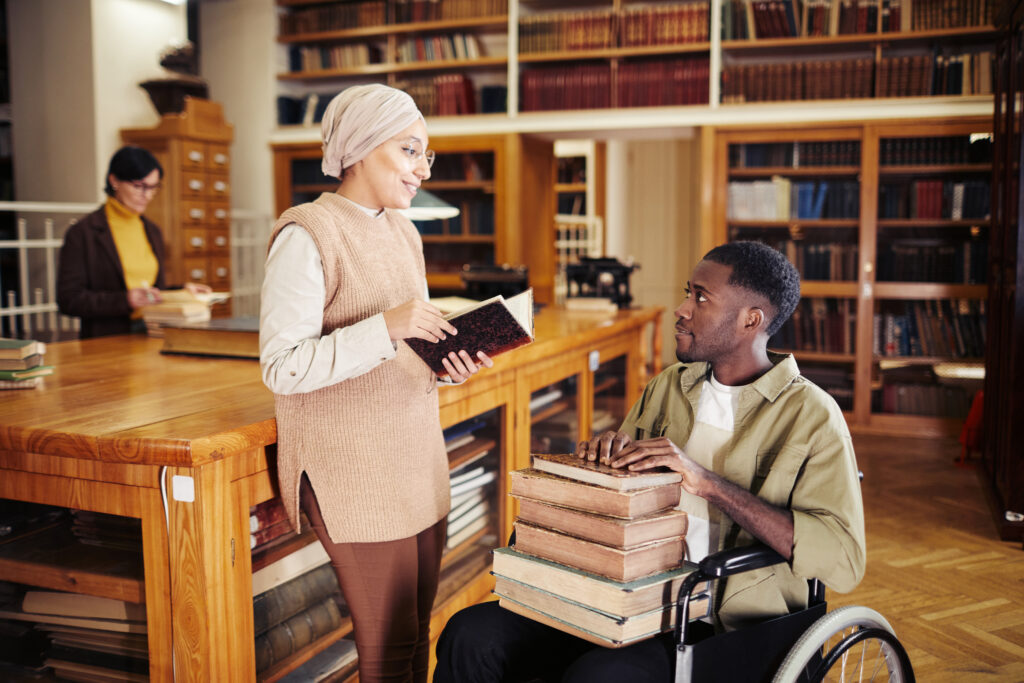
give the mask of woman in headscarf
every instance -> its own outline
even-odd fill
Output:
[[[337,191],[286,211],[276,223],[271,237],[262,292],[259,359],[265,384],[274,392],[278,434],[278,473],[281,497],[296,530],[301,507],[328,552],[353,619],[361,682],[427,680],[430,612],[437,588],[450,501],[448,463],[438,416],[437,377],[402,340],[413,337],[435,342],[457,331],[428,300],[421,238],[411,222],[396,210],[407,208],[421,183],[429,177],[433,159],[423,118],[409,94],[380,84],[350,87],[332,100],[322,117],[323,173],[341,179]],[[461,382],[492,362],[485,354],[462,351],[443,361],[452,381]]]

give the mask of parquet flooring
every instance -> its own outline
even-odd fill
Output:
[[[828,591],[829,609],[852,603],[870,606],[886,617],[907,649],[919,682],[988,681],[1024,682],[1024,551],[1019,543],[1002,542],[998,537],[975,470],[953,466],[960,447],[957,442],[855,435],[854,440],[859,466],[864,473],[863,487],[869,560],[865,577],[856,590],[846,596]]]

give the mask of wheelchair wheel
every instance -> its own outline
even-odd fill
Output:
[[[847,606],[829,613],[817,620],[801,637],[789,652],[773,680],[774,683],[792,683],[796,681],[884,681],[895,683],[914,683],[914,675],[907,655],[888,622],[874,610],[861,606]]]

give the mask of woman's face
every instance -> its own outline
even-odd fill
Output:
[[[430,178],[430,168],[426,155],[428,138],[424,122],[419,118],[415,123],[380,145],[356,165],[356,175],[359,179],[362,197],[355,200],[371,208],[384,208],[403,209],[408,208],[422,181]]]
[[[132,211],[139,214],[143,213],[160,186],[161,178],[159,171],[155,169],[142,179],[130,181],[118,179],[112,173],[108,179],[114,191],[114,196],[119,202]]]

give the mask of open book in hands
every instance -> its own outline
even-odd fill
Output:
[[[447,335],[445,339],[435,343],[415,338],[406,339],[405,343],[441,378],[449,375],[441,362],[449,353],[466,350],[475,361],[477,352],[481,351],[492,357],[532,342],[534,337],[532,288],[507,299],[500,295],[463,309],[450,313],[444,317],[458,330],[458,335]]]

